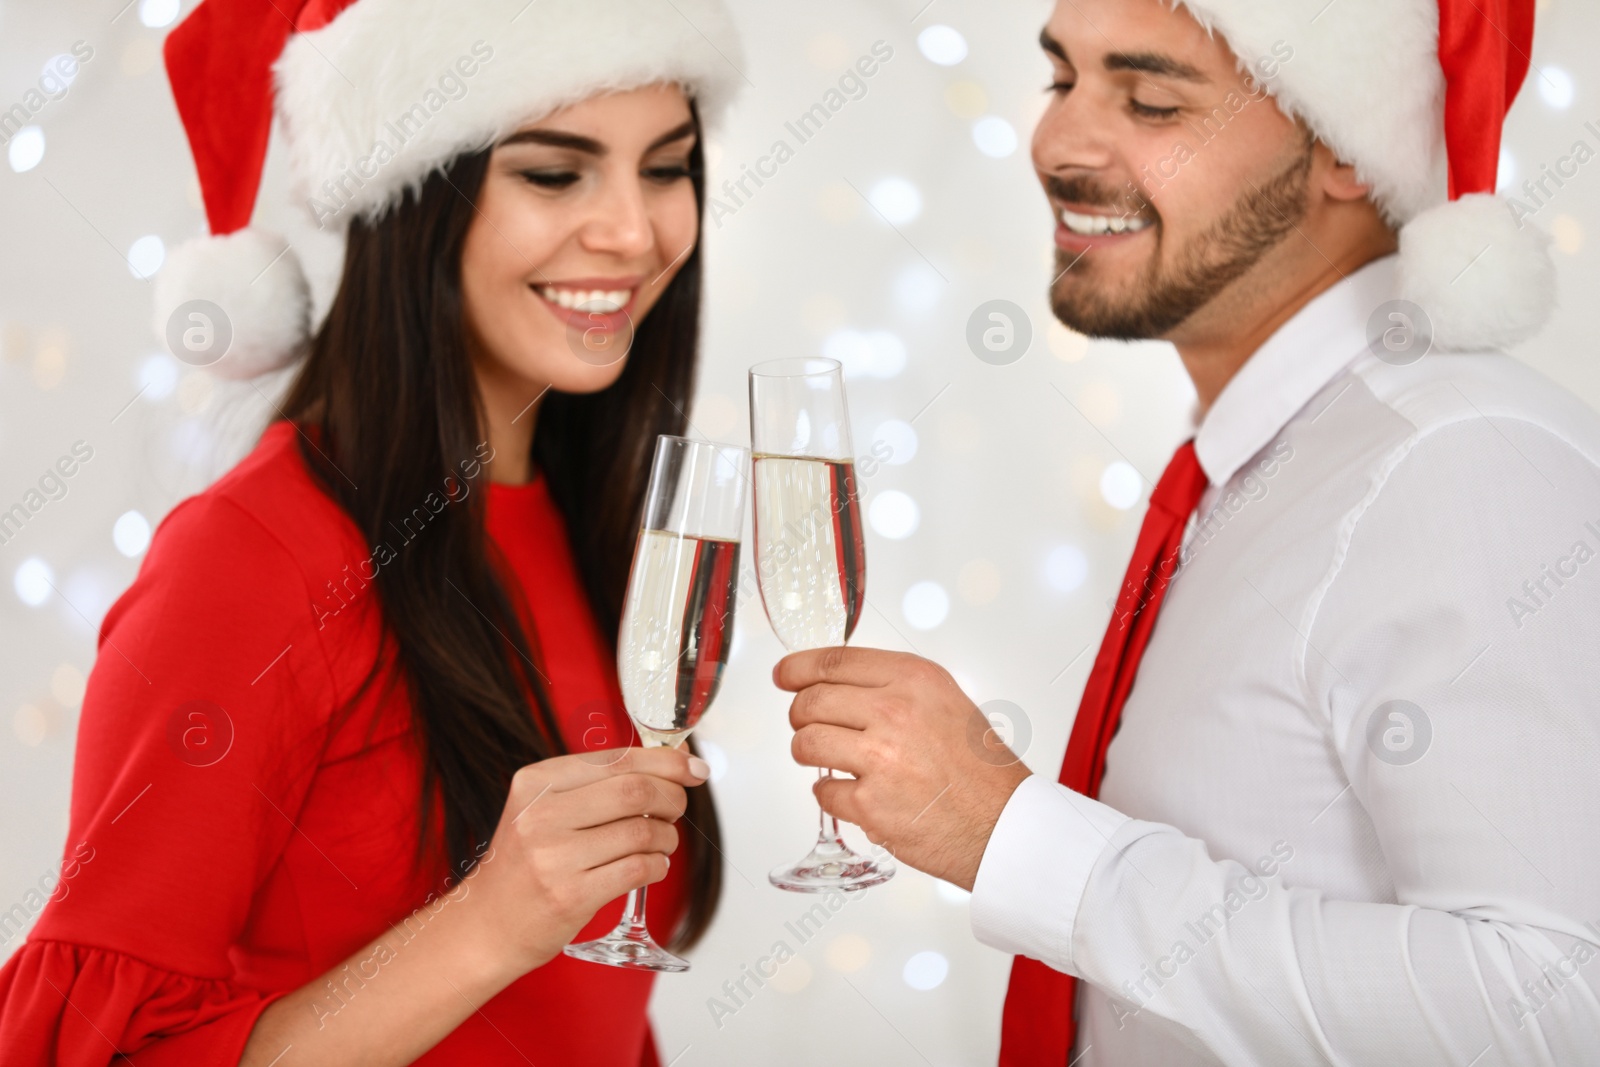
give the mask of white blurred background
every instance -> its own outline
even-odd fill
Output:
[[[747,443],[744,368],[762,357],[822,353],[845,361],[858,455],[885,441],[893,460],[863,479],[870,521],[868,603],[855,643],[916,651],[949,667],[974,701],[1009,700],[1029,765],[1052,777],[1153,478],[1189,429],[1193,391],[1167,346],[1090,343],[1053,323],[1046,302],[1052,224],[1029,164],[1028,143],[1049,73],[1035,43],[1048,3],[963,0],[828,0],[796,6],[733,0],[746,37],[746,94],[710,155],[712,192],[762,155],[838,78],[880,40],[894,55],[755,195],[707,226],[708,296],[702,382],[692,415],[697,434]],[[283,380],[226,386],[168,356],[149,325],[150,282],[168,248],[205,227],[194,170],[159,59],[160,40],[194,0],[0,0],[0,110],[22,101],[52,61],[81,41],[93,49],[67,90],[6,139],[0,178],[0,511],[18,501],[78,439],[95,455],[0,553],[0,903],[5,911],[61,862],[77,714],[101,616],[134,576],[153,527],[181,499],[207,485],[249,449]],[[908,869],[840,910],[803,946],[786,930],[814,901],[769,888],[764,872],[801,854],[815,825],[809,772],[789,762],[786,702],[767,675],[782,650],[754,599],[743,605],[727,684],[699,734],[714,766],[730,866],[720,917],[686,975],[660,978],[652,1005],[665,1059],[680,1064],[799,1063],[974,1064],[994,1061],[1008,958],[972,940],[965,893]],[[1578,0],[1541,2],[1532,73],[1512,114],[1502,160],[1502,187],[1510,193],[1583,142],[1600,150],[1600,98],[1583,57],[1600,43],[1600,7]],[[1584,167],[1535,216],[1554,235],[1563,306],[1553,326],[1517,354],[1599,407],[1600,369],[1591,344],[1597,259],[1586,231],[1600,225],[1600,167]],[[970,315],[995,298],[1018,304],[1031,324],[1032,342],[1016,362],[997,366],[977,359],[965,339]],[[708,1000],[782,938],[799,954],[735,1014],[714,1020]],[[257,217],[270,222],[285,196],[282,165],[270,155]]]

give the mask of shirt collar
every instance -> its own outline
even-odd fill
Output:
[[[1198,425],[1194,449],[1211,485],[1224,485],[1242,465],[1263,448],[1315,394],[1367,347],[1366,324],[1373,311],[1395,293],[1397,255],[1388,255],[1367,263],[1316,296],[1271,335],[1228,382]]]

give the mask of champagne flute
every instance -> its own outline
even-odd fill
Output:
[[[766,611],[779,640],[791,651],[843,645],[853,632],[864,603],[865,564],[862,519],[856,490],[850,431],[840,363],[827,358],[792,358],[759,363],[749,369],[753,460],[754,537],[758,584]],[[895,871],[892,860],[875,861],[852,850],[841,838],[838,820],[819,809],[819,833],[813,849],[797,863],[770,871],[768,880],[779,888],[799,892],[861,889],[887,881]],[[831,776],[831,770],[821,769],[818,778]]]
[[[630,574],[618,641],[619,678],[625,705],[646,747],[682,744],[695,727],[717,693],[731,646],[739,572],[739,553],[749,452],[744,447],[659,436]],[[564,954],[585,960],[638,970],[677,972],[689,970],[689,963],[656,944],[645,925],[646,891],[643,887],[630,892],[621,923],[602,939],[565,946]]]

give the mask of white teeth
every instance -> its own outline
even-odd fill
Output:
[[[1060,214],[1061,220],[1068,230],[1076,234],[1088,236],[1108,234],[1136,233],[1148,226],[1148,220],[1135,215],[1106,216],[1081,214],[1063,209]]]
[[[574,309],[603,314],[616,312],[627,304],[633,294],[631,289],[603,291],[599,290],[576,290],[560,288],[553,286],[543,286],[538,289],[544,298],[566,309]]]

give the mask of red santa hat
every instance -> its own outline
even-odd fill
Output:
[[[1432,322],[1434,347],[1455,350],[1501,348],[1522,341],[1542,328],[1554,307],[1555,278],[1545,233],[1513,216],[1510,202],[1494,195],[1503,121],[1529,67],[1535,0],[1178,0],[1209,30],[1222,34],[1246,71],[1371,185],[1375,202],[1400,235],[1399,296],[1420,305]]]
[[[169,78],[196,164],[211,233],[175,247],[155,282],[155,329],[164,337],[175,311],[192,300],[208,300],[222,309],[232,333],[228,350],[210,368],[224,377],[246,378],[287,366],[303,352],[318,308],[325,314],[338,271],[321,271],[315,295],[298,253],[283,237],[251,226],[274,114],[279,120],[295,206],[340,256],[351,219],[374,220],[458,156],[482,149],[523,124],[595,94],[675,81],[692,94],[706,127],[715,127],[740,84],[741,48],[730,15],[717,0],[206,0],[169,34],[163,49]]]

